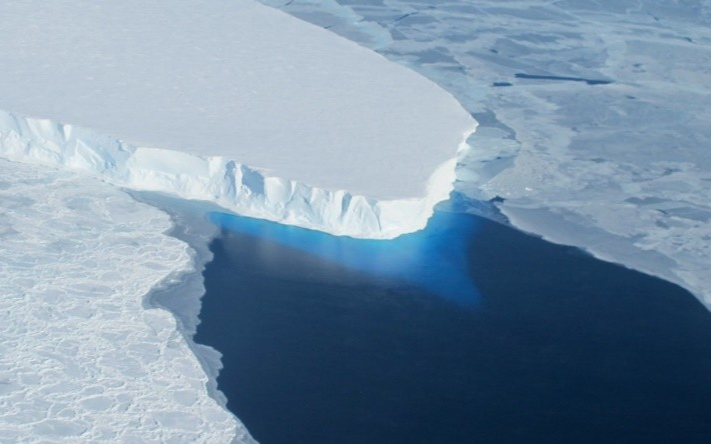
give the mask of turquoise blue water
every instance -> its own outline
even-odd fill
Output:
[[[476,231],[477,224],[469,217],[466,223],[461,223],[462,215],[442,212],[432,219],[425,231],[401,236],[392,240],[366,240],[332,236],[324,233],[292,227],[266,221],[219,213],[210,213],[210,220],[224,229],[234,233],[258,237],[266,243],[294,249],[351,270],[365,273],[373,277],[396,279],[465,306],[476,307],[480,297],[466,269],[466,245],[460,241],[469,237]],[[282,253],[279,249],[263,251],[265,255]]]

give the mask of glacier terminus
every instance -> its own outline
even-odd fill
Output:
[[[80,170],[123,187],[172,193],[181,197],[211,201],[241,214],[354,237],[388,238],[423,228],[436,203],[447,198],[452,188],[457,155],[477,124],[452,96],[431,81],[367,49],[327,31],[251,0],[221,1],[204,4],[195,1],[57,2],[37,0],[0,4],[0,15],[11,19],[0,29],[3,70],[0,92],[0,153],[6,158]]]

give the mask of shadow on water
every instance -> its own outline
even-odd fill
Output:
[[[215,212],[209,215],[210,220],[224,230],[258,237],[266,245],[260,252],[260,260],[266,262],[273,260],[279,261],[283,251],[280,247],[290,247],[325,260],[322,264],[334,264],[377,277],[398,279],[465,306],[473,307],[478,303],[479,297],[466,268],[466,245],[460,241],[469,237],[476,230],[476,224],[465,214],[437,212],[431,219],[426,230],[401,236],[392,240],[367,240],[334,236],[319,232],[271,222]]]
[[[228,406],[262,444],[297,443],[643,443],[711,443],[711,314],[686,291],[667,282],[595,259],[572,248],[554,245],[475,216],[439,213],[425,233],[400,241],[379,243],[337,239],[257,221],[212,215],[224,232],[210,244],[215,257],[204,272],[206,289],[196,341],[213,346],[224,355],[218,386],[228,398]]]

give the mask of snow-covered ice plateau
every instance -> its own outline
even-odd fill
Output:
[[[148,205],[139,203],[115,187],[76,174],[0,160],[0,348],[0,442],[232,442],[253,442],[243,425],[209,393],[208,372],[168,311],[146,307],[146,296],[160,283],[194,269],[188,245],[163,233],[172,227],[168,215]]]
[[[450,94],[430,80],[338,35],[251,0],[210,1],[184,0],[67,1],[31,0],[0,3],[0,54],[0,155],[16,161],[35,162],[81,170],[127,188],[167,192],[186,198],[211,201],[241,214],[355,237],[388,238],[423,228],[436,203],[447,198],[452,188],[457,155],[477,123]]]
[[[425,2],[418,0],[288,0],[262,0],[292,14],[346,36],[424,74],[452,93],[481,124],[458,162],[456,190],[477,200],[492,201],[513,225],[556,242],[582,247],[596,256],[658,276],[684,286],[711,308],[711,59],[711,2],[704,0],[679,1],[657,0],[566,0],[554,1],[448,0]]]

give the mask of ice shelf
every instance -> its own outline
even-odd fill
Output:
[[[388,238],[423,227],[437,201],[446,199],[452,188],[457,153],[475,128],[476,122],[451,95],[429,80],[337,35],[250,0],[202,2],[191,0],[64,1],[34,0],[0,3],[0,51],[3,55],[0,87],[0,155],[18,161],[38,162],[83,170],[115,184],[136,189],[163,191],[189,198],[209,200],[242,214],[357,237]]]

